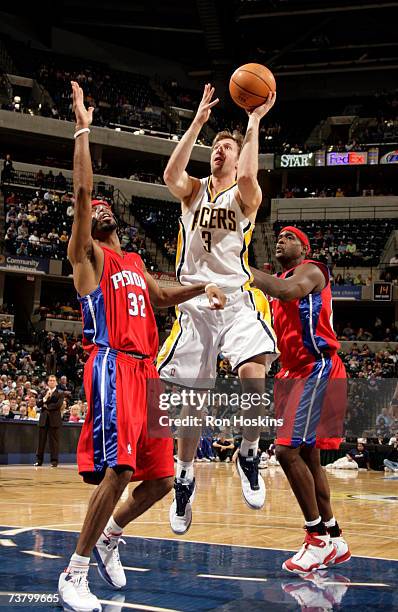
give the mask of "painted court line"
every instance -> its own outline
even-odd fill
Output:
[[[0,539],[0,546],[9,547],[15,547],[18,545],[10,539]]]
[[[149,612],[183,612],[173,608],[173,609],[151,606],[143,604],[135,603],[122,602],[118,602],[115,600],[107,600],[99,599],[100,603],[113,606],[120,606],[120,609],[128,608],[129,609],[143,610]]]
[[[79,525],[79,523],[65,523],[67,524],[61,523],[62,524],[56,523],[58,524],[41,525],[29,527],[19,528],[8,530],[0,531],[0,535],[4,535],[13,536],[22,533],[35,530],[46,529],[50,529],[68,526],[72,526]]]
[[[392,586],[387,584],[381,583],[369,583],[353,582],[349,582],[345,583],[334,581],[325,581],[327,582],[322,582],[322,586],[327,585],[334,585],[348,587],[354,586],[373,587],[389,587]]]
[[[197,577],[214,579],[233,580],[245,581],[262,582],[267,582],[266,578],[245,577],[235,576],[221,575],[201,574],[197,574]]]
[[[52,559],[58,559],[62,558],[62,556],[54,555],[48,553],[44,553],[32,550],[22,550],[21,552],[26,554],[38,557],[40,557]]]
[[[131,538],[135,538],[145,540],[152,540],[171,541],[180,543],[185,542],[195,544],[199,544],[238,548],[243,548],[261,550],[271,550],[289,552],[294,552],[293,548],[282,548],[267,546],[241,545],[231,543],[219,542],[211,542],[200,540],[195,540],[179,538],[160,537],[150,536],[141,536],[124,534],[124,537]],[[79,530],[73,529],[67,529],[43,527],[36,527],[32,528],[24,528],[20,531],[29,531],[34,529],[65,532],[68,533],[79,533]],[[372,559],[398,562],[397,558],[384,557],[380,556],[375,557],[364,555],[352,555],[353,558],[357,558]],[[3,525],[3,526],[14,530],[15,526],[11,525]],[[4,532],[0,532],[0,534],[10,534],[9,530]]]

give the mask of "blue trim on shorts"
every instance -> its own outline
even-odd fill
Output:
[[[107,466],[114,467],[117,463],[117,418],[116,395],[116,355],[109,351],[101,352],[95,356],[93,363],[92,382],[93,431],[94,465],[94,471],[97,472],[103,471]]]
[[[332,361],[330,357],[324,356],[323,359],[317,360],[314,364],[312,371],[306,380],[301,398],[296,412],[291,439],[291,446],[296,447],[303,443],[311,446],[315,445],[316,439],[316,431],[321,415],[324,398],[332,367]],[[308,414],[311,410],[309,422],[307,427]]]

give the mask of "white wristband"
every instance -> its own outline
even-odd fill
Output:
[[[210,283],[206,285],[205,288],[205,292],[207,292],[207,289],[210,287],[214,287],[218,288],[218,285],[214,283]]]
[[[90,133],[90,129],[87,127],[88,128],[83,128],[79,130],[74,133],[74,137],[75,139],[79,136],[84,133]]]

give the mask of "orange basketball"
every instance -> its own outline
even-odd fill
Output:
[[[266,100],[270,92],[276,92],[276,84],[274,76],[268,68],[262,65],[255,63],[248,63],[237,68],[231,77],[229,85],[230,94],[235,103],[239,106],[247,110],[251,110],[263,104]]]

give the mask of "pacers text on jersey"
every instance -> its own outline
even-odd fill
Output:
[[[235,211],[230,209],[220,208],[213,209],[207,206],[202,206],[201,208],[195,211],[191,228],[192,232],[198,225],[200,228],[211,229],[223,229],[233,231],[237,231],[237,225]]]

